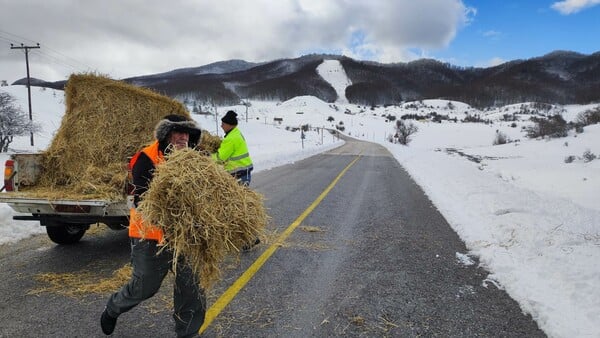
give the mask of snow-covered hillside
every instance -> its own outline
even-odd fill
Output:
[[[335,90],[338,96],[337,102],[343,104],[349,103],[345,95],[345,89],[352,84],[348,77],[347,77],[344,69],[338,60],[324,60],[317,68],[317,72],[323,79],[331,84]]]

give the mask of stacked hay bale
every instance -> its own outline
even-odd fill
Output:
[[[85,199],[99,198],[103,199],[120,200],[124,199],[123,190],[126,174],[125,167],[128,157],[153,140],[153,131],[156,124],[166,114],[177,114],[190,116],[182,104],[168,97],[160,95],[150,90],[100,76],[88,74],[74,74],[69,78],[65,90],[66,111],[60,126],[49,147],[43,154],[43,173],[35,186],[29,188],[29,193],[39,197]]]
[[[208,288],[220,275],[219,264],[228,252],[238,252],[243,245],[254,241],[257,237],[261,237],[268,218],[263,203],[262,196],[246,187],[239,185],[235,179],[209,157],[202,155],[197,150],[183,149],[168,154],[165,161],[158,165],[148,190],[142,195],[142,199],[137,209],[147,221],[163,230],[165,241],[165,249],[172,250],[176,263],[178,257],[183,257],[199,278],[203,287]]]

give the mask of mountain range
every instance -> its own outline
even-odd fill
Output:
[[[308,95],[315,96],[326,102],[334,102],[338,99],[335,89],[319,75],[316,69],[325,60],[338,60],[352,83],[346,88],[345,95],[350,103],[370,106],[396,104],[401,102],[436,98],[461,101],[479,108],[525,102],[541,102],[555,104],[586,104],[600,101],[600,51],[589,55],[566,51],[555,51],[544,56],[523,60],[515,60],[489,68],[460,67],[430,59],[421,59],[411,62],[386,64],[368,61],[359,61],[345,56],[321,54],[313,54],[291,59],[280,59],[268,62],[254,63],[238,60],[221,61],[199,67],[183,68],[163,73],[127,78],[122,81],[152,89],[179,100],[223,105],[236,104],[243,100],[273,100],[284,101],[297,96]],[[31,78],[33,86],[63,89],[66,81],[50,82]],[[21,79],[12,84],[25,84],[27,79]]]

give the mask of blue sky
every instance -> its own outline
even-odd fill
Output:
[[[71,73],[92,72],[104,74],[116,79],[165,72],[180,68],[196,67],[215,62],[236,59],[259,62],[298,57],[308,53],[332,53],[345,55],[358,60],[367,60],[385,63],[406,62],[425,57],[463,66],[487,67],[508,61],[542,56],[555,50],[568,50],[588,54],[600,51],[600,25],[594,22],[600,18],[600,0],[301,0],[222,0],[218,1],[160,0],[128,1],[115,0],[93,1],[67,0],[52,2],[45,0],[0,0],[0,79],[11,83],[26,76],[23,51],[10,49],[10,44],[41,45],[40,49],[32,50],[29,56],[32,77],[53,81],[68,79]]]
[[[485,0],[481,1],[464,1],[465,5],[476,9],[476,14],[471,17],[471,22],[459,30],[455,38],[451,42],[448,47],[430,52],[432,56],[462,66],[486,66],[495,58],[507,61],[541,56],[555,50],[568,50],[586,54],[590,54],[600,51],[600,6],[593,6],[568,15],[563,14],[550,7],[558,1],[544,1],[538,0],[528,1]]]

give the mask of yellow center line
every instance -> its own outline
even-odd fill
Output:
[[[269,246],[243,274],[225,291],[207,311],[203,325],[198,332],[203,333],[211,323],[258,271],[280,246],[295,229],[321,202],[328,194],[346,172],[361,158],[360,153],[354,160],[347,165],[329,185],[297,219],[289,225],[287,229],[281,234],[273,244]]]

